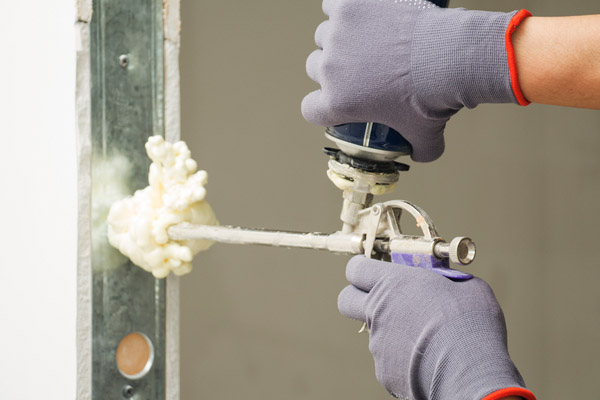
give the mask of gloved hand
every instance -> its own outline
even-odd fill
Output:
[[[318,125],[331,126],[353,122],[376,122],[385,124],[400,132],[413,146],[412,160],[426,162],[438,158],[444,151],[443,131],[449,118],[463,107],[472,108],[481,103],[510,103],[529,104],[520,90],[510,35],[522,20],[531,14],[527,11],[501,13],[439,8],[426,0],[323,0],[323,11],[330,17],[316,29],[315,40],[319,48],[308,57],[306,68],[309,77],[321,85],[321,89],[307,95],[302,102],[302,113],[308,121]]]
[[[490,287],[482,280],[475,278],[467,281],[457,282],[423,269],[367,259],[363,256],[356,256],[347,264],[346,277],[353,284],[343,289],[338,298],[338,306],[342,314],[367,323],[370,330],[369,347],[374,358],[377,380],[395,397],[414,400],[495,400],[510,396],[520,396],[528,400],[535,400],[534,395],[526,389],[522,378],[509,356],[507,348],[507,335],[503,313]]]

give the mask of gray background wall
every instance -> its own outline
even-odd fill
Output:
[[[543,399],[599,398],[596,381],[600,374],[600,302],[597,227],[599,223],[598,200],[600,193],[600,112],[544,106],[486,105],[463,111],[450,121],[447,131],[447,152],[438,162],[416,165],[401,177],[401,185],[392,197],[412,200],[428,211],[444,236],[467,234],[476,239],[479,255],[472,271],[490,282],[507,316],[511,354],[530,387]],[[320,1],[201,1],[183,0],[182,90],[183,134],[200,166],[209,171],[209,198],[222,224],[327,232],[338,230],[341,193],[326,179],[326,158],[319,149],[327,144],[322,129],[306,123],[299,112],[302,97],[317,86],[304,74],[305,57],[314,49],[313,31],[324,18]],[[182,279],[182,398],[309,399],[335,398],[358,399],[389,399],[376,380],[366,335],[356,335],[358,324],[339,315],[336,306],[337,293],[346,285],[344,277],[345,258],[325,253],[298,250],[218,245],[197,257],[194,272]],[[492,2],[453,0],[452,6],[497,10],[527,8],[539,16],[600,13],[597,1],[532,0]]]

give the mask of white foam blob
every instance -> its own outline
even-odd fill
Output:
[[[183,222],[206,225],[216,225],[218,222],[210,206],[205,200],[207,177],[206,171],[197,171],[197,164],[191,157],[191,153],[185,142],[167,143],[161,136],[154,136],[149,138],[145,146],[152,163],[149,169],[149,187],[136,191],[134,195],[113,203],[108,216],[108,238],[110,243],[135,264],[150,272],[157,278],[165,278],[171,271],[178,276],[188,273],[192,270],[191,262],[194,255],[212,245],[212,241],[199,240],[189,241],[175,241],[168,238],[167,230],[170,226]]]

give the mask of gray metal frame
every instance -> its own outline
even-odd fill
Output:
[[[92,276],[92,398],[97,399],[135,398],[140,399],[165,399],[165,306],[166,280],[158,280],[123,257],[108,244],[103,226],[115,188],[110,186],[124,178],[131,192],[146,186],[149,161],[144,150],[144,144],[149,135],[164,134],[164,89],[162,0],[94,0],[91,24],[91,44],[92,180],[92,215],[93,221]],[[134,380],[125,378],[118,370],[115,360],[116,349],[121,339],[127,334],[134,331],[143,333],[151,340],[154,348],[154,361],[146,376]],[[112,161],[117,156],[126,157],[130,166],[123,171],[110,171]],[[100,177],[117,173],[116,179],[99,182]]]

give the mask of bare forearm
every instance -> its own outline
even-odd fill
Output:
[[[537,103],[595,109],[600,109],[600,15],[560,17],[531,17],[522,22],[513,35],[513,40],[521,89],[528,100]]]

